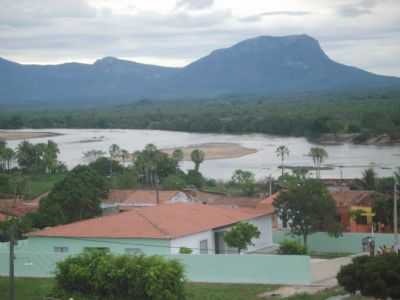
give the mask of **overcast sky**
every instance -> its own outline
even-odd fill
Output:
[[[91,63],[97,59],[106,56],[113,56],[141,62],[171,66],[183,66],[215,49],[229,46],[247,38],[263,35],[285,35],[305,33],[317,38],[328,55],[335,60],[377,73],[400,76],[400,0],[188,0],[0,0],[0,57],[23,63],[56,63],[74,61]]]

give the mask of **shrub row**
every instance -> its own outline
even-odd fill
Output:
[[[115,256],[108,253],[96,251],[85,252],[77,256],[67,258],[62,262],[58,263],[56,271],[56,295],[74,295],[87,297],[91,299],[119,299],[154,300],[184,300],[185,296],[184,287],[185,283],[183,266],[177,260],[168,260],[162,257],[156,256]]]

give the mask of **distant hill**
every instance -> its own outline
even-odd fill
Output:
[[[400,78],[378,75],[338,63],[330,59],[321,48],[317,40],[306,35],[295,35],[280,37],[263,36],[243,41],[229,48],[215,50],[210,54],[182,68],[171,68],[137,63],[110,57],[103,58],[92,64],[69,63],[58,65],[23,65],[0,58],[0,104],[24,103],[29,104],[47,104],[68,103],[72,105],[106,103],[124,103],[146,98],[156,99],[214,97],[228,95],[251,95],[262,96],[291,94],[301,92],[342,91],[356,89],[368,89],[394,87],[400,89]]]

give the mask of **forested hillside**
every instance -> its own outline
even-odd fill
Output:
[[[262,133],[295,136],[317,137],[322,134],[329,133],[341,134],[346,133],[357,133],[364,138],[375,135],[387,133],[398,140],[400,133],[400,92],[392,91],[347,95],[336,95],[306,96],[289,99],[258,98],[248,99],[226,98],[209,100],[160,102],[145,100],[127,105],[86,110],[64,111],[4,112],[0,113],[0,127],[5,129],[26,128],[120,128],[172,130],[196,132],[237,133]]]

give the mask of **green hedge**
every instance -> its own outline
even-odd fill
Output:
[[[124,299],[147,300],[182,300],[186,299],[184,289],[185,282],[183,266],[177,260],[167,260],[158,256],[116,256],[102,252],[86,252],[77,256],[68,258],[62,262],[58,263],[56,271],[56,290],[55,295],[60,296],[69,296],[74,295],[97,299]]]

